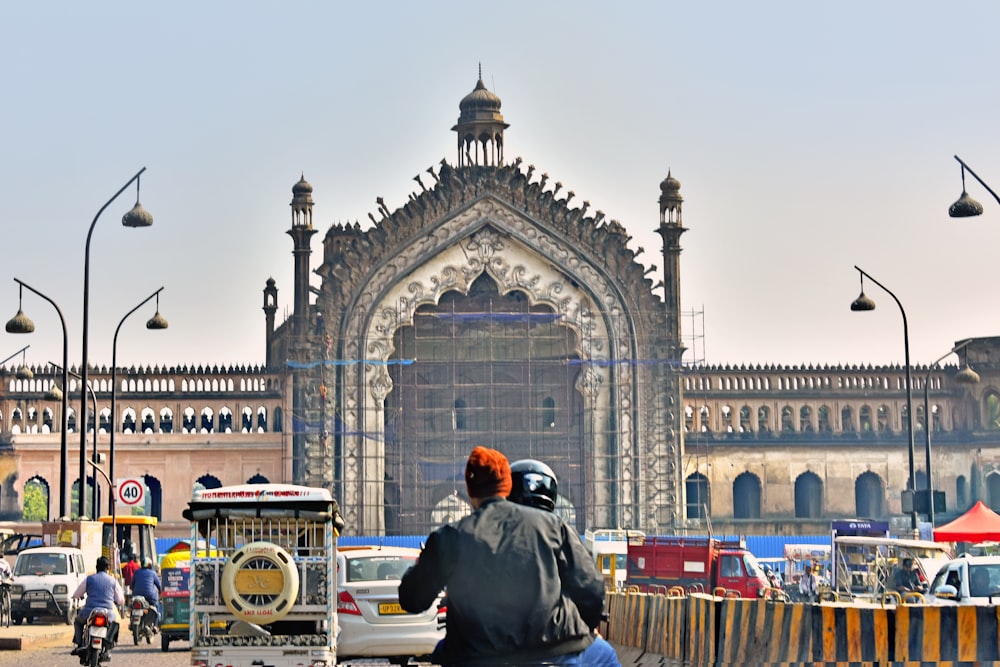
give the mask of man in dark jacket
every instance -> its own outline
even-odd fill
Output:
[[[447,589],[447,635],[432,658],[442,665],[581,665],[580,655],[593,641],[591,630],[601,619],[605,596],[602,578],[580,540],[556,515],[506,501],[511,489],[510,465],[502,452],[477,446],[467,461],[465,477],[473,513],[432,533],[416,564],[404,574],[399,589],[400,605],[409,612],[420,612],[432,605],[441,591]]]

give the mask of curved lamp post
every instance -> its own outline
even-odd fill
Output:
[[[925,447],[926,465],[928,485],[928,518],[933,528],[935,521],[934,494],[934,487],[932,479],[931,442],[931,431],[933,427],[933,420],[930,413],[929,398],[930,377],[935,366],[947,357],[964,349],[974,339],[968,339],[955,346],[947,353],[934,361],[928,369],[924,387],[924,407]],[[971,368],[966,360],[965,364],[954,376],[955,381],[960,384],[977,384],[980,380],[980,376]]]
[[[981,215],[984,209],[980,203],[968,195],[965,188],[965,172],[968,171],[994,198],[1000,204],[1000,197],[963,161],[956,155],[953,157],[961,164],[962,182],[963,190],[959,199],[949,207],[949,216],[954,218],[963,217],[971,217]]]
[[[90,392],[95,418],[95,431],[93,440],[92,459],[96,464],[98,457],[98,446],[99,418],[96,395],[89,380],[86,384],[86,390]],[[98,496],[97,481],[94,477],[94,484],[92,490],[92,498],[91,508],[94,514],[89,518],[96,521],[98,517]],[[80,507],[80,517],[85,516],[84,508],[86,473],[80,477],[80,490],[79,497],[83,500],[79,503]],[[60,369],[65,373],[67,372],[82,381],[82,375],[69,371],[52,361],[48,363],[55,368]],[[82,395],[86,398],[87,393],[81,389]],[[85,439],[84,441],[84,451],[85,449]]]
[[[146,168],[144,166],[102,206],[95,216],[87,234],[85,249],[83,293],[83,310],[82,321],[83,325],[82,344],[81,379],[84,386],[88,386],[88,334],[89,312],[89,282],[90,250],[92,235],[97,222],[104,210],[135,181],[137,185],[137,196],[135,206],[121,218],[124,227],[147,227],[152,225],[153,221],[151,214],[142,207],[139,201],[139,178]],[[81,481],[86,475],[86,434],[87,430],[86,407],[86,392],[81,390],[81,409],[82,419],[80,458],[79,464]],[[95,443],[96,434],[99,429],[99,417],[95,412]],[[82,496],[79,501],[80,512],[82,516],[84,501]]]
[[[854,267],[859,273],[861,277],[861,293],[850,305],[852,311],[870,311],[875,309],[875,303],[865,295],[863,290],[865,277],[882,289],[893,298],[899,308],[903,322],[906,396],[907,412],[906,424],[908,436],[909,475],[909,488],[911,492],[915,491],[914,444],[912,405],[912,383],[909,351],[907,318],[902,305],[896,295],[867,273],[855,265]],[[916,511],[910,511],[911,529],[915,531],[918,529],[917,516]]]
[[[157,301],[157,307],[154,316],[146,322],[146,329],[151,330],[162,330],[168,328],[168,323],[160,314],[158,306],[159,302],[159,295],[165,287],[161,287],[128,312],[121,320],[116,328],[113,340],[111,380],[111,412],[113,421],[110,432],[109,457],[109,478],[114,479],[115,445],[115,433],[117,429],[118,419],[116,411],[117,375],[117,343],[119,331],[127,318],[137,310],[155,297]],[[114,517],[116,499],[113,493],[109,500],[109,509]]]
[[[62,415],[61,419],[60,450],[60,474],[59,517],[67,517],[67,503],[70,496],[68,473],[68,435],[67,431],[68,417],[68,374],[65,370],[68,366],[68,336],[65,320],[60,308],[51,298],[15,277],[14,281],[19,284],[21,290],[18,313],[6,323],[6,331],[10,333],[30,333],[34,331],[35,325],[22,311],[20,303],[25,288],[50,303],[55,309],[61,322],[63,335],[63,356],[62,389],[58,398],[53,397],[49,400],[59,400],[61,404]]]

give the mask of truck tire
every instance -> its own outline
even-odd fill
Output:
[[[280,546],[267,542],[254,542],[245,545],[233,553],[223,568],[220,583],[223,600],[230,612],[239,619],[252,623],[265,625],[279,620],[289,613],[299,593],[299,573],[291,556]]]
[[[161,635],[161,652],[169,652],[169,647],[170,639],[165,635]]]

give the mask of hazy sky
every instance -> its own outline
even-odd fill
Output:
[[[1,10],[0,219],[4,235],[0,319],[17,313],[16,276],[53,298],[66,316],[72,366],[81,358],[83,260],[87,229],[102,204],[145,165],[140,199],[156,220],[151,229],[123,229],[119,219],[134,204],[134,189],[122,194],[96,224],[91,251],[90,362],[110,366],[114,331],[124,314],[161,286],[167,332],[145,331],[153,303],[132,314],[118,335],[120,365],[260,364],[264,361],[262,291],[269,276],[277,281],[281,320],[293,302],[290,189],[302,172],[315,188],[313,268],[321,263],[323,234],[333,222],[367,221],[380,195],[394,211],[418,188],[412,177],[445,158],[454,164],[458,101],[473,89],[481,61],[485,83],[504,100],[507,160],[519,156],[555,181],[627,228],[644,264],[662,266],[657,228],[659,184],[671,168],[683,194],[682,308],[704,313],[684,320],[685,334],[699,334],[693,355],[715,364],[882,364],[903,362],[902,319],[891,297],[872,284],[865,288],[878,310],[853,314],[848,307],[859,291],[857,264],[893,291],[907,310],[912,363],[930,364],[964,337],[1000,335],[1000,301],[994,288],[1000,251],[1000,205],[970,176],[967,190],[986,207],[982,218],[951,220],[946,210],[961,192],[959,155],[996,191],[1000,186],[999,3],[993,2],[537,2],[175,2],[7,2]],[[23,306],[38,328],[30,337],[3,333],[2,357],[27,344],[29,364],[62,360],[62,334],[55,308],[26,292]]]

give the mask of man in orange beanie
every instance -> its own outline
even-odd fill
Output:
[[[477,446],[468,457],[465,472],[466,487],[474,512],[431,533],[416,564],[404,574],[399,589],[399,602],[406,611],[419,612],[433,604],[442,590],[447,589],[447,635],[431,658],[445,667],[464,665],[548,665],[581,666],[581,654],[594,640],[590,629],[600,622],[605,596],[603,580],[578,536],[557,515],[506,501],[512,487],[510,465],[502,452]]]

